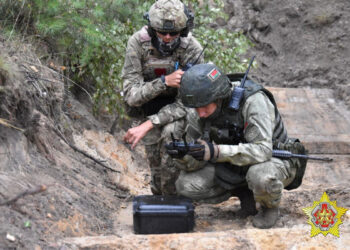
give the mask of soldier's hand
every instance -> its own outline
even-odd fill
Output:
[[[182,76],[184,73],[185,72],[180,69],[179,69],[170,74],[166,76],[165,77],[165,83],[168,87],[179,88],[180,88],[180,84]]]
[[[151,121],[149,120],[136,127],[130,128],[125,135],[123,139],[126,142],[130,144],[131,144],[131,148],[134,149],[139,141],[148,133],[148,131],[152,129],[153,127],[153,125]]]
[[[187,154],[191,155],[194,158],[199,161],[207,161],[218,158],[218,156],[219,150],[217,145],[207,141],[203,140],[198,140],[198,144],[199,143],[204,146],[201,150],[193,151],[189,151]]]
[[[200,169],[204,167],[206,164],[206,162],[204,161],[199,161],[195,159],[191,156],[190,155],[186,155],[181,159],[174,159],[174,164],[178,169],[183,170],[187,172],[195,171]]]

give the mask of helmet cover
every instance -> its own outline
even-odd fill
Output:
[[[196,108],[199,107],[203,107],[219,99],[223,99],[231,95],[231,86],[230,81],[226,75],[214,64],[197,64],[192,67],[183,74],[179,91],[181,100],[186,107]]]
[[[185,5],[179,0],[157,0],[151,7],[149,11],[149,18],[150,26],[157,31],[180,31],[186,28],[188,18],[185,12]]]

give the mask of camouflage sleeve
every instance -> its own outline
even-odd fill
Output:
[[[137,32],[129,39],[126,51],[124,66],[122,70],[122,74],[124,98],[128,105],[136,107],[140,106],[158,96],[162,92],[167,88],[163,83],[160,78],[157,78],[152,81],[145,82],[142,74],[142,67],[141,62],[142,48],[140,42],[136,39]]]
[[[151,121],[153,125],[158,126],[162,126],[169,123],[182,118],[186,116],[186,109],[183,105],[178,95],[177,98],[175,102],[171,104],[164,106],[158,113],[148,117]],[[191,63],[193,61],[191,60],[196,60],[200,54],[202,50],[202,48],[198,41],[193,37],[191,35],[190,40],[190,41],[186,49],[184,54],[185,56],[184,62],[189,62],[187,61],[188,59]],[[198,63],[200,63],[204,62],[203,55],[203,53],[198,61]]]
[[[179,97],[177,95],[176,101],[173,103],[167,105],[160,109],[160,111],[156,114],[147,117],[150,121],[151,119],[152,124],[156,126],[164,126],[164,125],[172,122],[182,118],[186,116],[186,109],[182,103]]]
[[[261,92],[259,92],[249,97],[243,107],[243,115],[245,124],[244,135],[246,143],[241,143],[238,145],[218,145],[220,153],[219,154],[218,162],[229,162],[234,165],[243,166],[254,164],[267,161],[272,157],[272,138],[275,115],[273,105],[265,94]]]

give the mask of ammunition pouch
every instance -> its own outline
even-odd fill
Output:
[[[301,158],[291,158],[287,160],[290,162],[291,167],[292,167],[296,168],[296,172],[294,180],[287,186],[286,185],[285,189],[290,190],[298,188],[301,185],[302,181],[305,171],[307,163],[307,159]],[[306,155],[307,151],[302,143],[296,138],[288,138],[286,142],[284,143],[274,142],[274,149],[278,149],[285,150],[292,152],[294,154],[299,154]]]

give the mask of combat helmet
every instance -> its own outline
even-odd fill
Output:
[[[145,14],[145,19],[148,20],[148,32],[152,39],[153,46],[157,48],[164,56],[171,55],[174,50],[180,45],[180,38],[178,37],[170,43],[164,43],[161,39],[157,37],[156,32],[170,32],[179,33],[181,37],[186,37],[191,29],[193,28],[194,14],[179,0],[157,0],[151,7],[148,13]]]
[[[231,94],[231,86],[229,78],[214,64],[197,64],[192,67],[183,74],[179,91],[181,100],[186,107],[196,108],[205,106],[219,99],[223,99],[229,97]]]

